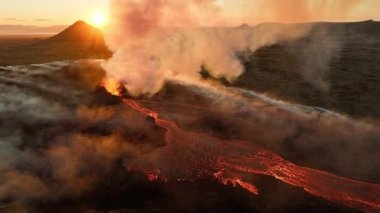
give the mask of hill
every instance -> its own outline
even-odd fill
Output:
[[[82,21],[78,21],[64,30],[62,32],[51,37],[43,37],[34,34],[18,36],[6,36],[0,37],[0,66],[51,62],[51,61],[96,58],[104,59],[110,57],[111,53],[108,49],[105,43],[102,31]]]
[[[67,28],[58,34],[54,36],[47,40],[54,42],[92,42],[97,44],[104,45],[104,40],[102,31],[90,25],[83,21],[77,21],[72,25]]]
[[[107,57],[111,55],[105,43],[104,36],[102,31],[90,25],[83,21],[78,21],[60,33],[50,38],[45,42],[48,44],[62,44],[71,46],[76,47],[83,51],[82,55],[77,56],[81,58],[88,56],[90,56],[98,58],[102,58]],[[76,51],[71,53],[76,55]]]
[[[310,25],[312,30],[306,35],[298,39],[283,42],[258,49],[255,53],[250,53],[248,58],[244,58],[246,72],[232,85],[234,86],[269,94],[278,98],[302,104],[317,106],[330,109],[359,118],[374,118],[380,120],[380,68],[377,64],[380,60],[380,22],[369,20],[368,21],[347,23],[333,23],[325,22],[298,24],[299,26]],[[269,23],[256,26],[262,28],[269,27],[273,28],[283,27],[283,24]]]

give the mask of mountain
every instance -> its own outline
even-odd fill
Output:
[[[100,30],[82,21],[78,21],[61,32],[49,38],[41,39],[35,34],[26,35],[21,38],[16,37],[9,41],[4,39],[0,41],[0,65],[14,65],[38,63],[44,63],[54,61],[65,60],[88,59],[102,59],[109,58],[112,54],[107,47],[104,40],[103,32]]]
[[[104,43],[103,35],[102,31],[90,25],[83,21],[77,21],[72,25],[67,28],[58,34],[49,39],[50,41],[63,42],[88,42],[90,41],[96,43]]]
[[[268,37],[268,32],[286,32],[291,30],[298,32],[299,27],[310,27],[303,36],[271,45],[264,46],[248,56],[244,55],[245,72],[234,82],[233,86],[268,94],[280,99],[312,106],[316,106],[329,109],[358,118],[370,118],[380,120],[380,69],[378,65],[380,60],[380,22],[371,20],[359,22],[348,22],[344,23],[324,22],[292,24],[264,23],[252,28],[255,34],[261,32]],[[277,29],[286,29],[281,31]]]
[[[107,48],[102,31],[90,25],[83,21],[78,21],[73,24],[60,33],[52,37],[47,40],[48,43],[61,43],[63,42],[78,45],[84,46],[89,49],[98,50],[102,50],[106,52]]]
[[[372,20],[364,20],[366,21],[354,22],[316,22],[294,23],[289,24],[287,23],[280,23],[270,22],[258,24],[253,28],[260,28],[275,29],[287,27],[299,27],[310,26],[312,29],[311,34],[322,30],[331,33],[353,33],[366,34],[372,36],[376,34],[380,33],[380,22]]]

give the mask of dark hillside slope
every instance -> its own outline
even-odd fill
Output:
[[[83,42],[87,43],[90,42],[94,44],[95,45],[105,45],[102,31],[82,21],[78,21],[60,33],[48,39],[48,41],[53,42]]]
[[[266,93],[279,98],[309,105],[313,105],[332,109],[355,117],[380,119],[380,22],[370,21],[351,23],[315,23],[309,34],[304,38],[262,48],[252,54],[245,62],[246,71],[233,85],[239,87]],[[324,88],[320,86],[321,82],[328,86]]]

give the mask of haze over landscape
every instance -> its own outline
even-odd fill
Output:
[[[249,1],[241,0],[232,1],[226,0],[216,0],[215,4],[222,20],[229,24],[238,25],[242,23],[247,23],[252,25],[264,22],[299,22],[322,21],[359,21],[369,19],[379,20],[380,16],[378,10],[380,4],[378,1],[366,0],[344,0],[328,1],[324,0],[320,1],[316,0],[288,0],[280,1],[272,0],[268,1],[260,0],[253,0]],[[60,25],[69,25],[78,20],[91,20],[91,15],[98,10],[108,14],[108,0],[88,0],[76,1],[72,0],[62,1],[53,1],[35,0],[23,1],[17,0],[15,1],[4,1],[0,2],[0,7],[2,10],[0,17],[2,24],[31,25],[43,26]],[[208,1],[198,1],[202,3]]]
[[[98,0],[70,1],[0,1],[0,212],[272,212],[380,212],[380,207],[380,37],[380,1],[366,0]]]

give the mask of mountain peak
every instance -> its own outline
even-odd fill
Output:
[[[97,28],[90,25],[83,21],[79,20],[65,29],[65,30],[49,39],[51,41],[72,42],[87,42],[102,43],[104,44],[103,32]]]
[[[76,21],[73,25],[77,25],[82,24],[88,25],[85,21],[81,20]]]
[[[89,24],[82,20],[79,20],[74,23],[75,24],[70,25],[70,27],[86,27],[98,29],[98,28],[95,27]]]

